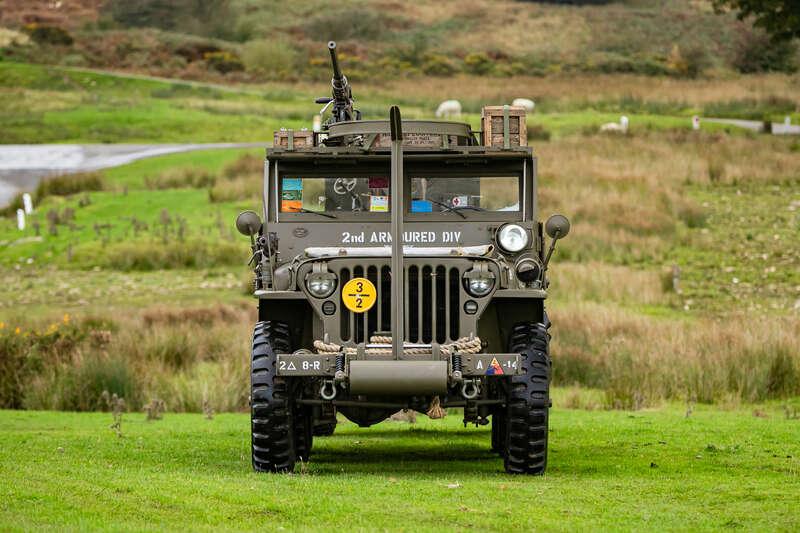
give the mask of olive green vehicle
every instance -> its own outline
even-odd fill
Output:
[[[259,319],[253,334],[251,375],[252,465],[258,471],[287,472],[312,455],[313,438],[334,433],[338,413],[365,428],[405,408],[441,418],[449,407],[463,411],[464,424],[492,425],[491,447],[502,457],[508,473],[542,474],[546,469],[551,365],[546,307],[547,267],[557,239],[568,235],[569,221],[555,214],[544,224],[538,221],[536,159],[524,141],[511,142],[507,107],[500,146],[484,146],[480,134],[464,123],[402,120],[398,107],[391,108],[388,120],[364,121],[353,107],[351,90],[336,61],[335,43],[328,43],[334,67],[333,97],[316,100],[332,112],[318,132],[279,132],[265,160],[263,218],[252,211],[240,214],[236,227],[251,238]]]

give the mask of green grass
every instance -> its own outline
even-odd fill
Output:
[[[502,461],[489,452],[489,428],[463,428],[456,413],[440,422],[422,419],[415,426],[390,421],[365,430],[348,423],[339,427],[334,437],[316,439],[312,461],[293,475],[264,475],[251,472],[247,414],[228,414],[205,420],[202,415],[166,414],[162,421],[146,422],[143,413],[124,414],[121,439],[110,428],[110,413],[0,412],[0,474],[5,481],[0,487],[0,527],[12,531],[37,529],[174,530],[253,529],[322,530],[534,530],[714,530],[724,528],[789,531],[800,527],[797,502],[800,497],[800,420],[789,420],[777,409],[759,411],[760,418],[748,412],[696,408],[690,417],[678,406],[637,413],[556,409],[552,415],[550,464],[546,477],[511,477],[502,472]]]
[[[172,168],[195,167],[218,173],[225,166],[244,154],[260,154],[262,149],[213,150],[174,154],[143,160],[103,171],[110,190],[77,194],[68,197],[48,196],[29,218],[26,229],[21,232],[16,228],[16,221],[11,218],[0,218],[0,263],[5,265],[30,263],[88,268],[104,265],[100,261],[109,247],[123,241],[164,242],[164,228],[162,215],[165,211],[172,221],[167,229],[167,242],[177,242],[178,219],[185,221],[185,241],[200,240],[206,242],[242,242],[242,262],[247,261],[247,245],[234,230],[233,221],[236,215],[244,209],[259,208],[247,201],[210,203],[208,189],[171,189],[154,191],[145,189],[144,179]],[[62,214],[66,208],[74,211],[73,225],[58,224],[56,236],[49,233],[48,214],[52,209]],[[133,218],[148,225],[146,230],[134,230]],[[83,205],[88,197],[89,205]]]
[[[684,269],[682,285],[683,290],[682,299],[688,306],[720,311],[741,306],[752,312],[797,310],[800,303],[800,248],[796,245],[800,228],[800,188],[794,179],[789,178],[785,184],[759,185],[745,183],[736,185],[720,185],[709,187],[690,187],[690,193],[709,213],[706,228],[692,232],[676,246],[671,255],[676,264],[689,265]]]
[[[273,131],[282,127],[295,128],[310,127],[313,114],[321,107],[313,103],[314,97],[329,92],[329,88],[294,87],[286,85],[272,85],[239,89],[185,82],[134,78],[120,75],[22,63],[0,62],[0,121],[4,126],[0,134],[0,143],[101,143],[228,142],[271,141]],[[657,130],[688,129],[694,110],[673,105],[645,106],[637,100],[628,107],[619,102],[598,102],[574,101],[567,104],[545,101],[529,119],[532,125],[540,125],[556,137],[599,127],[602,123],[618,121],[621,114],[629,115],[632,131],[641,128]],[[366,85],[357,88],[358,104],[367,119],[385,118],[391,104],[403,102],[403,114],[408,118],[431,118],[438,103],[436,96],[391,94]],[[742,129],[716,124],[702,124],[703,130],[745,133]],[[461,118],[480,130],[480,113],[467,113]]]
[[[0,139],[2,143],[72,142],[76,143],[107,142],[229,142],[265,141],[271,138],[272,132],[282,126],[299,128],[303,122],[308,122],[314,109],[311,97],[279,92],[237,92],[183,83],[136,79],[112,74],[77,71],[69,69],[7,62],[0,62],[0,119],[4,125]]]

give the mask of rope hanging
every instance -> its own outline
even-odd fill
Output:
[[[477,337],[463,337],[453,342],[440,345],[440,350],[443,355],[452,355],[453,353],[472,354],[479,353],[482,348],[481,340]],[[358,352],[356,347],[346,347],[333,343],[325,343],[320,340],[314,340],[314,347],[319,354],[337,354],[343,351],[347,355],[354,355]],[[418,347],[404,347],[404,354],[409,355],[424,355],[432,353],[432,347]],[[388,347],[387,348],[367,347],[364,352],[369,355],[388,355],[392,354],[392,349]],[[375,335],[370,338],[370,344],[392,344],[392,337]]]

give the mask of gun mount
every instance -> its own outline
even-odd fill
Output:
[[[343,122],[361,119],[361,113],[353,107],[354,103],[351,87],[346,77],[340,69],[336,50],[337,46],[335,41],[328,41],[328,47],[331,58],[333,73],[331,81],[332,93],[332,97],[317,98],[315,103],[326,104],[321,113],[332,103],[332,114],[328,121],[326,121],[325,128],[331,124],[339,122]]]

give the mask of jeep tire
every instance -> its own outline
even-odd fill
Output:
[[[283,323],[271,321],[263,321],[256,324],[253,336],[251,366],[251,440],[252,462],[254,470],[265,472],[292,472],[297,458],[295,447],[295,419],[294,406],[290,396],[290,383],[284,378],[277,376],[276,353],[290,353],[291,346],[288,326]]]
[[[551,362],[549,354],[549,321],[545,319],[548,324],[528,322],[516,324],[512,330],[509,341],[509,352],[520,354],[522,373],[511,378],[510,389],[507,395],[506,423],[505,434],[506,440],[503,452],[505,470],[509,473],[542,475],[546,469],[547,457],[549,409],[550,405],[549,386],[551,371]]]

